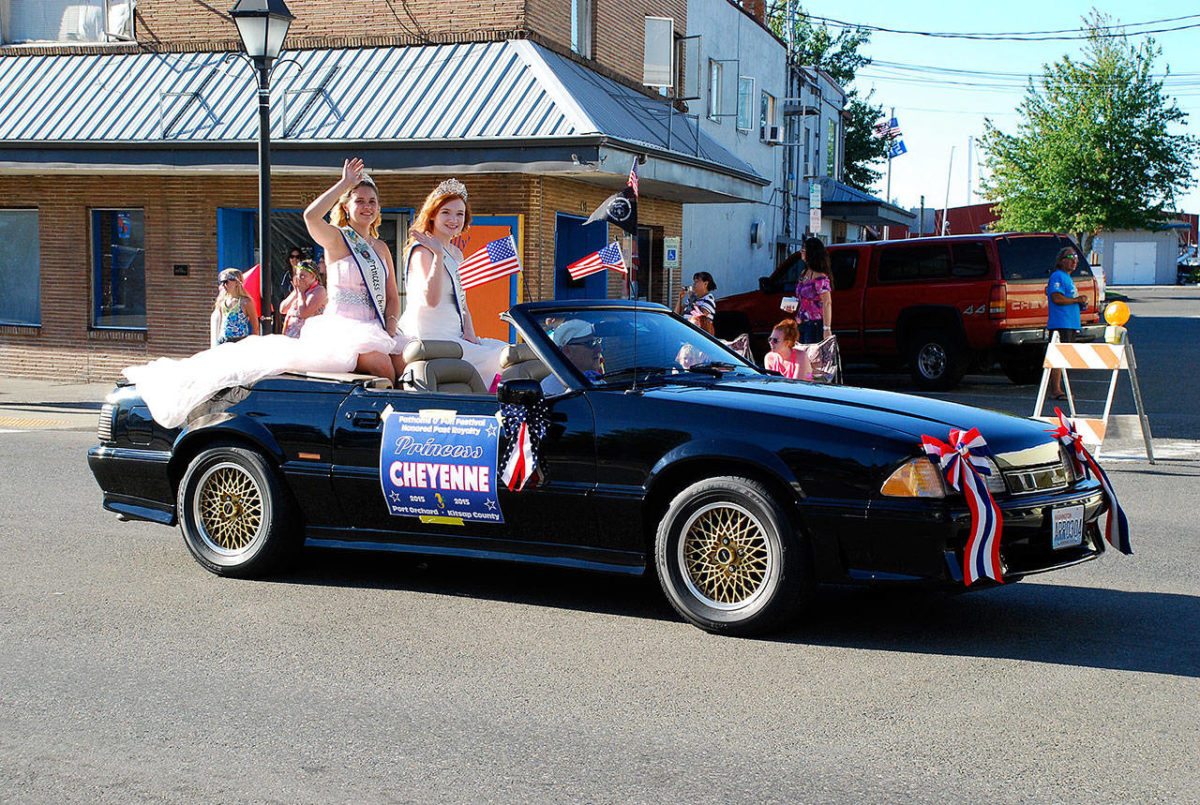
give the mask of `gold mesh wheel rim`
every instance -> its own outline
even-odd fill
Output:
[[[709,607],[725,610],[742,608],[754,602],[765,591],[774,563],[766,532],[760,520],[744,508],[733,503],[723,502],[706,506],[692,515],[685,525],[679,544],[679,557],[685,584],[693,594]]]
[[[198,483],[194,507],[195,521],[201,538],[209,549],[223,555],[233,555],[246,551],[255,541],[262,531],[264,502],[262,493],[257,482],[243,466],[230,462],[223,462],[209,469]]]

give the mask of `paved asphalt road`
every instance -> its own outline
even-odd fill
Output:
[[[946,802],[1200,802],[1200,556],[1196,518],[1197,461],[1115,461],[1109,470],[1133,523],[1134,557],[1108,553],[1097,562],[965,597],[826,589],[807,624],[768,640],[713,638],[677,620],[653,582],[494,564],[310,552],[295,574],[263,582],[223,580],[204,572],[189,557],[175,529],[118,521],[104,512],[82,455],[95,439],[87,432],[39,430],[0,434],[0,802]],[[1144,302],[1136,336],[1150,408],[1168,437],[1197,438],[1197,305],[1172,299]],[[1030,404],[1031,394],[973,378],[954,398]],[[1151,317],[1170,323],[1168,334],[1149,327]],[[1184,362],[1165,367],[1150,355]]]

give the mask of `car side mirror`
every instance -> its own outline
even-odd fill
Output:
[[[514,404],[529,407],[541,401],[544,395],[540,384],[536,380],[522,378],[501,381],[497,389],[497,399],[502,404]]]
[[[760,292],[765,293],[772,293],[771,285],[771,281],[770,277],[758,277],[758,284]]]

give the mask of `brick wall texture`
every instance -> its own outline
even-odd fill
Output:
[[[94,382],[115,381],[123,367],[162,356],[181,357],[208,347],[208,321],[214,299],[217,268],[217,208],[256,208],[257,180],[253,176],[0,176],[0,195],[10,207],[38,208],[41,263],[42,327],[0,327],[0,374]],[[549,177],[488,174],[466,177],[475,214],[524,214],[524,299],[552,299],[554,290],[554,243],[556,212],[586,215],[612,191],[571,180]],[[138,208],[145,211],[147,331],[91,331],[91,209]],[[273,176],[272,202],[278,209],[303,208],[337,177]],[[440,176],[375,176],[386,207],[417,207]],[[667,236],[681,236],[683,208],[677,203],[644,198],[640,205],[640,221]],[[677,272],[653,297],[662,302],[680,285]],[[609,276],[609,297],[623,294],[620,275]],[[188,276],[174,276],[174,264],[189,264]]]

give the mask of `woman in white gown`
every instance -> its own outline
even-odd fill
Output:
[[[362,161],[356,159],[345,162],[342,179],[314,202],[304,214],[314,238],[326,248],[328,256],[329,303],[324,314],[309,318],[298,339],[282,335],[266,335],[223,344],[182,360],[160,358],[153,363],[125,368],[124,375],[135,384],[155,420],[165,427],[180,427],[195,407],[224,388],[253,383],[267,376],[292,371],[348,372],[356,370],[394,379],[398,370],[390,354],[400,352],[407,339],[395,334],[399,301],[389,249],[374,236],[379,219],[379,204],[374,184],[364,177]],[[343,230],[320,220],[321,227],[312,226],[310,212],[319,220],[336,203],[332,219],[345,226]],[[350,253],[350,241],[358,243],[357,256]]]
[[[413,338],[457,341],[462,346],[464,359],[474,365],[486,386],[493,387],[499,371],[500,354],[507,343],[494,339],[481,339],[476,334],[458,273],[463,254],[451,241],[467,232],[471,221],[465,185],[455,179],[449,179],[438,185],[428,196],[410,228],[407,247],[406,280],[407,306],[400,320],[400,328],[404,335]]]

